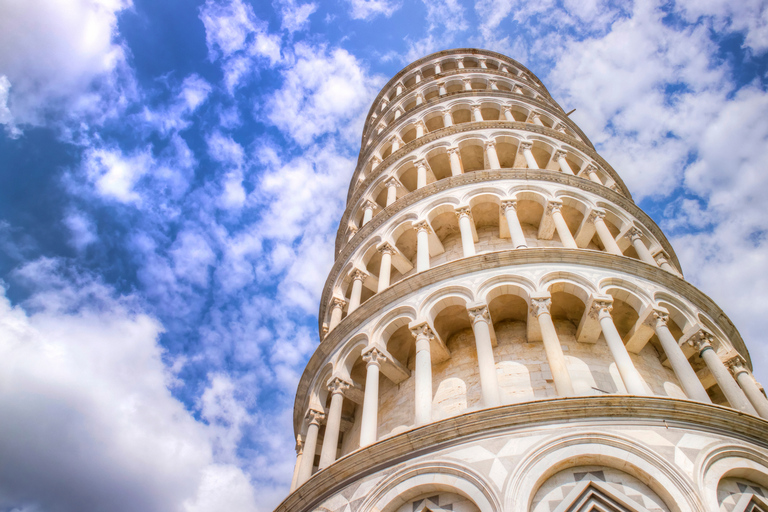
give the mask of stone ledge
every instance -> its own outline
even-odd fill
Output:
[[[407,431],[381,440],[374,444],[346,455],[330,466],[312,476],[307,482],[291,494],[276,508],[274,512],[298,512],[307,511],[354,481],[407,460],[475,439],[566,423],[570,426],[584,425],[596,429],[609,425],[654,426],[715,433],[736,438],[767,448],[768,444],[765,434],[768,429],[768,421],[722,406],[665,397],[644,397],[625,395],[600,395],[587,397],[546,399],[466,413]]]

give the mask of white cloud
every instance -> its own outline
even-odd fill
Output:
[[[78,251],[81,251],[98,240],[96,233],[96,228],[92,220],[85,213],[75,210],[68,212],[63,221],[65,225],[71,232],[70,244],[75,247]]]
[[[687,22],[695,23],[702,17],[710,19],[714,27],[718,32],[729,31],[743,32],[745,37],[744,45],[760,54],[768,50],[768,4],[763,0],[742,0],[738,2],[732,2],[728,0],[677,0],[674,6]]]
[[[143,120],[163,134],[180,131],[189,127],[191,123],[190,116],[207,100],[211,90],[211,86],[204,79],[194,74],[187,77],[181,85],[175,99],[162,107],[154,110],[146,106],[143,113]]]
[[[317,9],[317,4],[312,2],[300,4],[295,0],[280,0],[281,6],[282,28],[292,34],[293,33],[308,28],[309,22],[309,18]]]
[[[176,276],[198,286],[204,287],[208,284],[209,268],[216,262],[216,255],[205,238],[201,234],[187,229],[178,235],[170,251]]]
[[[352,19],[359,19],[370,20],[379,15],[390,17],[403,5],[399,2],[390,0],[346,0],[352,8],[350,15]]]
[[[101,0],[66,2],[51,0],[27,0],[14,2],[5,2],[0,10],[0,53],[0,75],[7,77],[3,88],[7,97],[6,107],[11,113],[5,112],[0,121],[9,126],[29,124],[37,125],[46,123],[50,114],[67,118],[83,115],[100,118],[114,113],[132,92],[133,83],[131,74],[126,65],[125,48],[117,39],[117,14],[132,6],[129,0]]]
[[[80,512],[84,510],[145,511],[209,511],[216,499],[233,506],[227,510],[250,511],[257,510],[248,480],[238,467],[217,462],[211,451],[217,433],[197,421],[170,392],[167,384],[173,379],[161,360],[163,353],[156,341],[163,327],[140,310],[134,297],[115,297],[109,288],[87,276],[79,275],[63,278],[61,265],[52,260],[40,260],[23,268],[18,274],[40,290],[27,303],[28,312],[0,296],[0,374],[6,377],[0,389],[0,407],[5,412],[0,428],[0,506],[4,509],[26,509]]]
[[[426,18],[427,24],[425,36],[408,43],[408,49],[403,58],[404,63],[408,63],[440,50],[444,50],[452,44],[458,34],[467,30],[469,26],[465,9],[458,0],[421,0],[427,11]],[[419,33],[424,32],[423,28]]]
[[[88,178],[95,186],[97,193],[104,197],[124,203],[140,203],[141,197],[135,189],[136,185],[143,176],[148,173],[153,164],[153,159],[148,149],[128,156],[124,155],[119,149],[90,149],[85,154],[84,169]]]
[[[283,72],[284,84],[268,101],[269,108],[267,115],[271,122],[301,144],[306,145],[317,137],[330,133],[337,133],[347,140],[358,139],[362,125],[362,118],[383,81],[382,77],[369,75],[357,59],[345,50],[337,48],[330,51],[322,47],[313,47],[300,43],[295,46],[295,63]]]

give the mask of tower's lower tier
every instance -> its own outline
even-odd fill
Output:
[[[768,421],[726,407],[670,398],[609,395],[580,398],[548,399],[470,412],[392,436],[347,455],[320,471],[287,498],[276,511],[379,512],[451,511],[456,512],[535,512],[596,511],[735,512],[768,511]]]

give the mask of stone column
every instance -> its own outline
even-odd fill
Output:
[[[501,404],[500,399],[498,382],[489,325],[490,323],[490,316],[486,306],[480,306],[469,309],[468,310],[472,325],[475,338],[479,370],[482,392],[483,403],[485,407],[493,407]]]
[[[377,204],[371,200],[367,200],[363,203],[364,213],[361,226],[363,226],[369,222],[372,219],[374,210],[376,208]]]
[[[524,141],[520,143],[520,147],[523,153],[528,169],[539,169],[539,166],[534,157],[532,153],[532,149],[533,143]]]
[[[522,95],[523,94],[524,94],[522,87],[519,85],[515,85],[513,88],[513,93]]]
[[[516,200],[506,200],[501,202],[501,207],[504,212],[507,221],[513,245],[516,249],[527,248],[526,239],[516,212]]]
[[[711,403],[711,400],[695,372],[689,363],[687,358],[671,333],[667,325],[668,319],[668,314],[662,311],[654,311],[653,315],[654,319],[653,327],[655,332],[670,363],[675,374],[688,398],[706,403]]]
[[[515,122],[515,119],[511,112],[511,107],[507,106],[503,106],[502,108],[505,119],[510,122]]]
[[[377,125],[377,134],[379,134],[386,129],[387,124],[383,121]]]
[[[755,410],[741,389],[717,354],[712,345],[713,337],[708,331],[701,330],[688,341],[699,354],[704,361],[732,408],[740,410],[746,413],[756,415]]]
[[[481,112],[481,108],[479,105],[476,105],[472,106],[472,114],[473,122],[482,122],[483,120],[482,114]]]
[[[436,63],[435,66],[435,75],[437,75],[441,73],[441,67],[439,63]]]
[[[362,288],[362,283],[368,276],[368,274],[358,269],[354,269],[351,274],[352,280],[352,289],[348,309],[348,315],[358,308],[361,302]]]
[[[457,61],[457,69],[464,69],[464,65],[463,58],[458,58]]]
[[[561,213],[562,203],[556,202],[550,202],[547,206],[548,210],[550,210],[555,227],[559,237],[565,248],[570,248],[574,249],[578,248],[571,232]]]
[[[491,90],[495,90],[497,91],[499,90],[496,80],[488,80]]]
[[[462,174],[461,163],[459,153],[460,149],[457,147],[452,147],[447,150],[449,156],[451,172],[452,176],[457,176]]]
[[[388,101],[385,97],[384,99],[382,99],[380,110],[382,113],[387,107],[389,102]]]
[[[589,179],[595,183],[602,185],[603,184],[599,177],[597,173],[597,168],[592,164],[591,164],[586,168],[585,173]]]
[[[574,173],[566,160],[565,155],[566,157],[566,152],[558,150],[554,153],[554,158],[558,163],[560,167],[561,172],[567,174],[574,175]]]
[[[439,96],[443,96],[447,94],[447,91],[445,87],[445,83],[444,82],[440,82],[437,84],[439,88]]]
[[[593,210],[590,215],[598,235],[606,251],[612,254],[620,256],[623,255],[613,236],[610,232],[604,220],[606,213],[599,210]]]
[[[590,313],[593,317],[598,319],[604,336],[626,389],[629,394],[638,395],[647,395],[644,384],[632,361],[618,332],[614,324],[610,313],[612,309],[612,301],[600,301],[598,300],[593,302],[592,309]]]
[[[397,189],[400,185],[399,181],[395,177],[391,177],[385,181],[385,185],[387,188],[387,193],[386,206],[388,207],[397,201]]]
[[[471,81],[470,79],[465,79],[463,80],[464,86],[464,90],[466,91],[470,91],[472,90]]]
[[[663,253],[657,254],[655,259],[659,267],[673,274],[677,275],[677,272],[668,261]]]
[[[349,241],[354,237],[358,230],[356,227],[352,226],[349,229],[349,235],[347,241]]]
[[[764,419],[768,419],[768,401],[758,387],[753,377],[748,370],[742,357],[738,355],[725,362],[731,371],[740,387],[751,403],[758,414]]]
[[[395,112],[394,117],[395,120],[399,119],[402,115],[404,113],[402,109],[398,107]]]
[[[478,61],[480,65],[480,68],[485,69],[487,69],[486,59],[484,58],[478,58]]]
[[[493,141],[485,142],[485,148],[487,157],[489,164],[489,169],[500,169],[501,167],[495,148],[495,144]]]
[[[329,332],[333,330],[340,322],[342,318],[343,310],[344,305],[348,302],[342,298],[334,297],[331,302],[331,307],[332,307],[330,320],[329,327]]]
[[[472,219],[471,218],[471,211],[469,207],[464,207],[456,210],[456,214],[458,218],[464,257],[475,256],[475,249],[471,226]]]
[[[450,110],[443,110],[442,112],[444,124],[445,127],[449,127],[453,125],[452,116]]]
[[[416,341],[415,372],[415,424],[418,426],[431,422],[432,394],[432,367],[430,349],[430,345],[435,336],[427,322],[411,329],[411,331]]]
[[[381,164],[382,160],[378,156],[374,155],[372,159],[371,170],[373,170],[375,169]]]
[[[400,139],[397,137],[392,137],[391,142],[392,147],[391,154],[393,154],[400,149]]]
[[[423,137],[425,133],[425,126],[423,122],[424,121],[418,121],[416,124],[416,137],[419,138]]]
[[[417,189],[424,188],[427,184],[427,171],[426,164],[425,160],[422,159],[415,162],[417,167]]]
[[[379,387],[379,381],[380,367],[385,358],[384,354],[376,348],[370,348],[365,351],[362,356],[367,368],[363,408],[361,423],[360,444],[360,448],[374,443],[377,439]]]
[[[314,463],[314,458],[316,450],[319,427],[321,423],[325,418],[325,413],[311,409],[306,413],[309,420],[309,424],[304,443],[304,448],[297,480],[297,487],[299,487],[307,481],[312,475],[312,471]]]
[[[415,83],[420,83],[422,79],[422,76],[420,71],[416,71],[415,74]]]
[[[547,359],[553,378],[556,391],[559,396],[567,397],[575,395],[571,379],[561,345],[552,320],[550,312],[551,304],[551,298],[533,298],[531,301],[531,310],[533,314],[538,320],[542,335],[544,347]]]
[[[396,95],[398,96],[402,94],[403,90],[403,85],[400,83],[399,82],[396,86]]]
[[[328,389],[331,394],[331,400],[327,417],[326,426],[318,468],[322,469],[335,462],[338,444],[341,422],[341,416],[344,396],[344,392],[349,388],[349,384],[343,380],[338,378],[333,378],[328,384]]]
[[[294,471],[290,488],[290,492],[293,492],[297,488],[298,482],[298,478],[300,470],[303,451],[303,440],[300,434],[296,440],[295,450],[297,455]]]
[[[530,115],[530,119],[532,123],[537,125],[540,126],[544,126],[543,122],[541,121],[540,114],[536,113],[537,112],[532,112]]]
[[[414,226],[417,232],[417,273],[430,269],[429,238],[430,228],[427,220],[416,223]]]
[[[378,286],[377,293],[380,293],[390,286],[392,262],[392,256],[395,252],[395,248],[386,242],[377,249],[382,254],[381,259],[380,270],[378,280]]]
[[[416,105],[418,106],[422,104],[423,104],[424,100],[423,94],[421,93],[417,93],[416,96]]]
[[[642,233],[637,227],[632,227],[626,236],[632,244],[642,261],[654,266],[659,266],[642,240]]]

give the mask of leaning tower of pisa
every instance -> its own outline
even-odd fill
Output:
[[[299,383],[293,418],[298,454],[291,492],[277,511],[374,512],[555,512],[596,511],[735,512],[768,510],[768,400],[752,375],[749,352],[734,325],[712,300],[685,280],[674,251],[660,229],[634,202],[622,180],[531,72],[510,58],[490,51],[459,49],[432,54],[404,68],[382,89],[366,118],[358,163],[353,173],[335,245],[335,260],[323,292],[319,315],[322,338]]]

